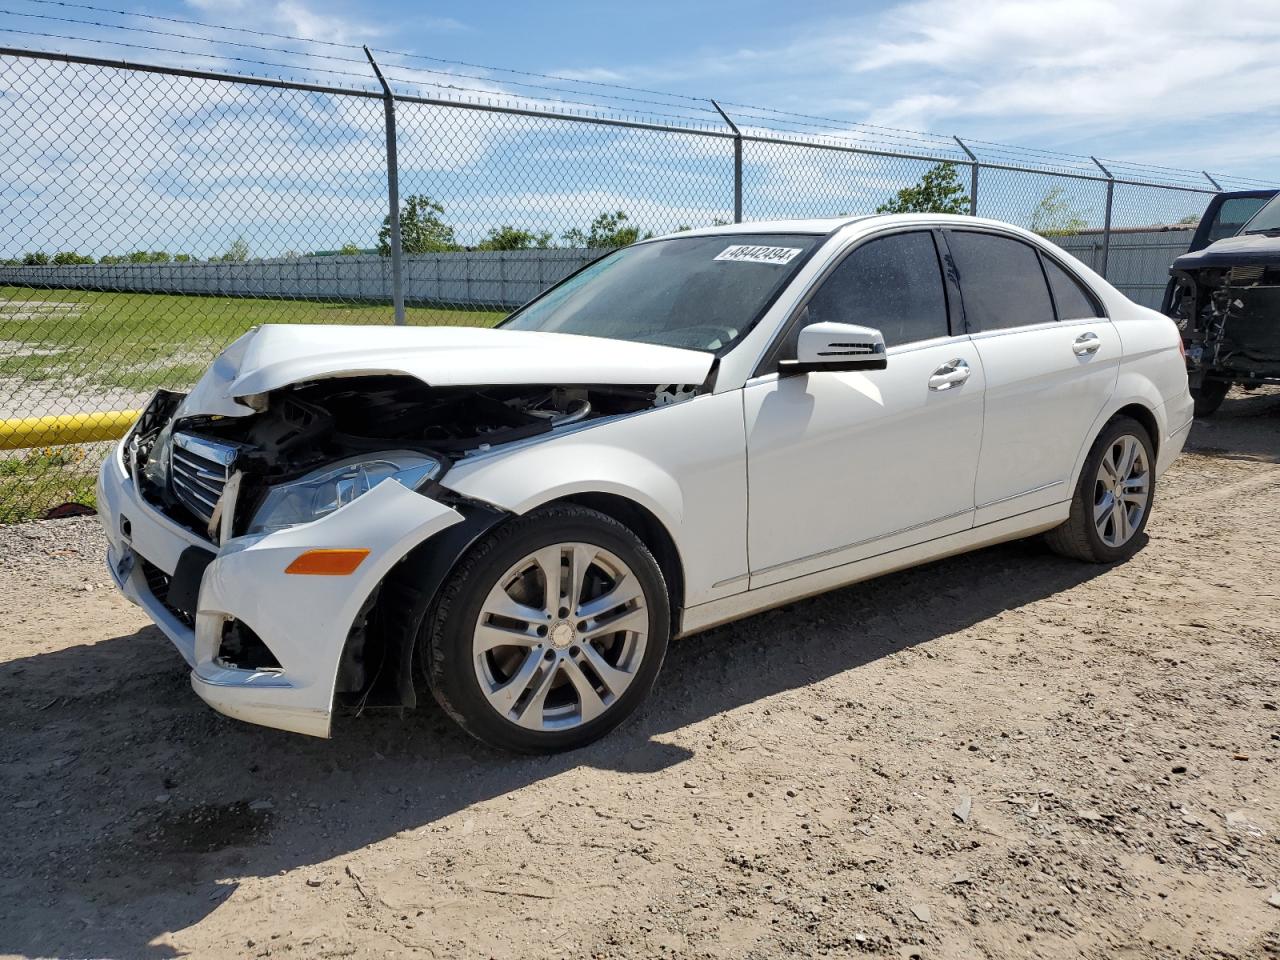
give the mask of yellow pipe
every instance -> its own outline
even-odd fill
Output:
[[[138,410],[100,412],[4,420],[0,420],[0,450],[10,450],[117,439],[125,434],[141,414]]]

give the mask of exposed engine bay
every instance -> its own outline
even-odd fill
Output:
[[[1192,249],[1173,261],[1162,312],[1174,319],[1180,330],[1186,355],[1189,386],[1195,402],[1195,416],[1210,416],[1223,401],[1234,383],[1247,389],[1266,383],[1280,383],[1280,229],[1268,219],[1277,201],[1274,197],[1238,233]],[[1195,235],[1199,237],[1207,224],[1203,220]],[[1212,204],[1206,218],[1217,208]]]
[[[377,375],[325,379],[296,385],[245,399],[257,412],[246,417],[188,417],[172,420],[183,395],[161,390],[132,435],[126,459],[146,498],[175,520],[216,542],[220,533],[243,534],[249,517],[271,487],[343,459],[390,449],[419,451],[446,464],[519,441],[530,440],[594,421],[665,405],[692,396],[696,389],[672,386],[511,386],[435,388],[409,376]],[[235,470],[235,515],[223,526],[223,493]]]
[[[1186,344],[1190,364],[1205,371],[1247,382],[1280,376],[1280,266],[1256,264],[1226,267],[1176,271],[1169,313],[1178,323]]]

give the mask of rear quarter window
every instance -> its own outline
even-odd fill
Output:
[[[1079,281],[1049,257],[1042,255],[1044,267],[1054,299],[1059,320],[1103,317],[1105,315],[1096,299],[1083,286]]]

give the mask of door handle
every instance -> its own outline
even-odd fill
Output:
[[[1087,332],[1077,337],[1073,344],[1073,352],[1078,356],[1092,355],[1098,351],[1102,345],[1100,340],[1097,335],[1091,332]]]
[[[938,368],[930,377],[928,383],[930,390],[939,391],[951,389],[965,383],[971,374],[971,369],[965,360],[957,358]]]

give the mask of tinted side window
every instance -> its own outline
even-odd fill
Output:
[[[926,230],[892,235],[873,240],[855,249],[828,277],[808,304],[808,322],[837,322],[859,324],[881,330],[888,346],[948,335],[946,300],[940,264],[932,234]]]
[[[1078,281],[1061,267],[1048,257],[1043,257],[1044,268],[1047,275],[1057,309],[1059,320],[1101,317],[1103,313],[1093,298],[1086,292]]]
[[[1008,328],[1055,321],[1054,310],[1037,252],[1028,244],[998,235],[953,230],[947,234],[948,244],[958,273],[966,321],[971,332]]]

